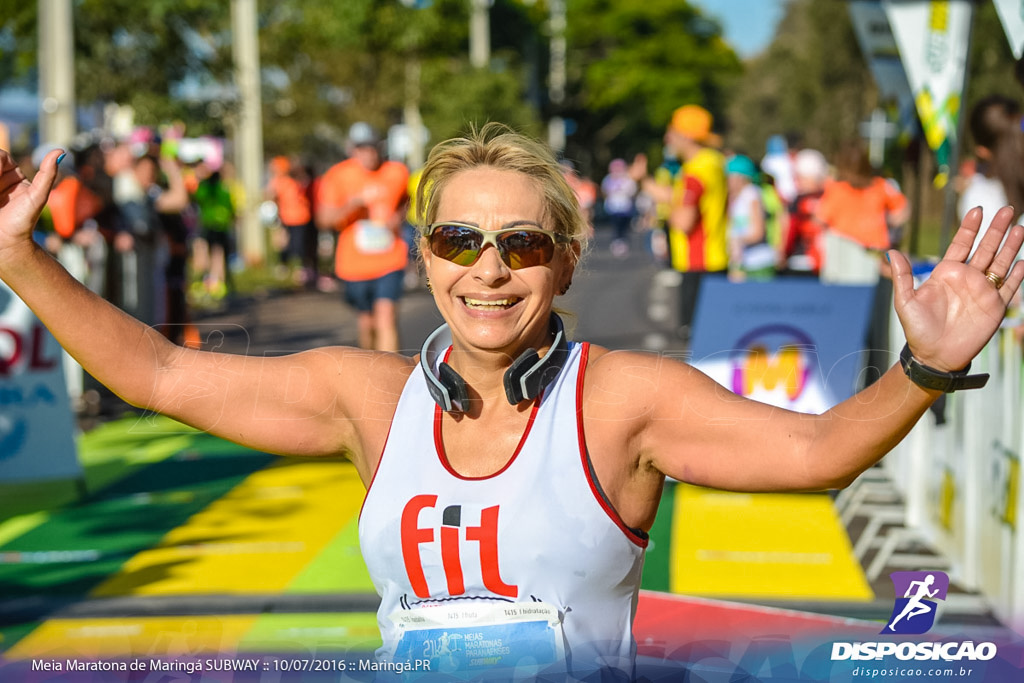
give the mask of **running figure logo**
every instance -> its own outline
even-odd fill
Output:
[[[945,600],[948,591],[949,577],[942,571],[898,571],[890,574],[895,590],[896,598],[892,613],[888,622],[880,633],[887,634],[923,634],[933,626],[936,614],[937,604],[934,600]]]

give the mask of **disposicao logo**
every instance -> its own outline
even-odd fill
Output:
[[[949,585],[948,575],[940,571],[900,571],[889,574],[894,586],[896,598],[888,623],[880,632],[884,634],[922,634],[930,630],[934,623],[937,606],[936,600],[945,600]]]
[[[895,589],[896,597],[891,615],[880,633],[884,635],[914,635],[927,633],[934,625],[937,608],[937,600],[946,600],[950,578],[942,571],[900,571],[889,574]],[[880,660],[888,656],[894,656],[900,660],[985,661],[994,658],[997,653],[997,646],[992,642],[954,641],[940,642],[833,642],[831,660]]]

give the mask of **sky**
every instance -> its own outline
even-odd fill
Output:
[[[748,58],[756,55],[770,44],[777,25],[783,14],[786,0],[691,0],[691,3],[702,8],[706,14],[717,19],[722,23],[726,39],[741,58]]]

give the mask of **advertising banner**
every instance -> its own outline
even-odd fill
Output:
[[[992,0],[999,16],[1015,58],[1020,59],[1024,53],[1024,0]]]
[[[956,139],[965,75],[965,68],[973,8],[970,0],[882,0],[914,96],[918,113],[927,142],[936,153],[941,175],[948,174],[952,146]]]
[[[0,282],[0,484],[77,478],[81,473],[73,433],[73,417],[63,375],[61,349],[53,337],[28,308],[7,286]]]
[[[753,283],[732,283],[723,278],[706,278],[702,285],[695,318],[692,351],[692,364],[735,393],[777,406],[808,413],[820,413],[854,394],[864,362],[868,323],[874,292],[874,287],[825,285],[813,280],[795,279]]]

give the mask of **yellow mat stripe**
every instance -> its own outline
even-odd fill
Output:
[[[69,658],[108,658],[185,657],[209,653],[230,653],[237,650],[237,645],[258,619],[258,615],[239,616],[161,617],[128,617],[82,620],[53,619],[45,623],[14,645],[4,656],[12,660],[50,657],[62,660]]]
[[[680,486],[675,497],[673,520],[671,591],[684,594],[742,598],[815,599],[865,601],[874,597],[828,494],[741,494],[720,492],[691,486]]]
[[[204,655],[230,656],[236,653],[283,652],[307,653],[356,651],[366,654],[380,647],[381,640],[375,613],[331,613],[297,614],[278,614],[182,617],[130,617],[83,619],[55,619],[45,623],[3,654],[10,661],[33,659],[80,659],[181,658]]]
[[[343,461],[285,460],[254,474],[182,525],[169,532],[158,546],[133,556],[121,570],[92,591],[93,596],[261,593],[281,592],[358,512],[365,492],[352,465]]]

